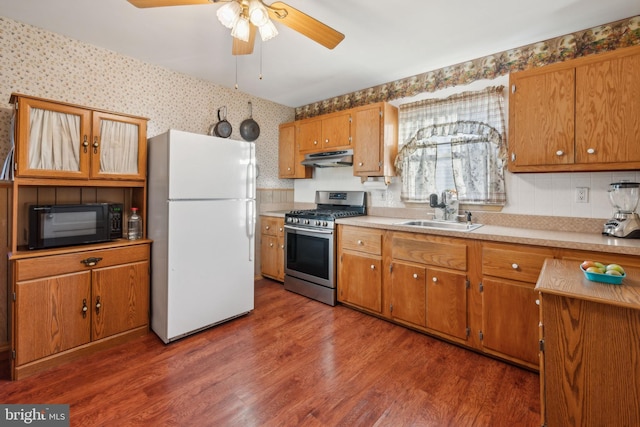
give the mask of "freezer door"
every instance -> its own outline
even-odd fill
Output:
[[[247,228],[247,201],[237,200],[221,200],[217,201],[183,201],[169,202],[168,263],[167,335],[170,340],[251,311],[254,306],[254,263],[253,259],[254,239],[250,237]]]
[[[254,147],[252,143],[171,130],[169,142],[169,200],[188,199],[212,199],[255,198],[255,176]]]

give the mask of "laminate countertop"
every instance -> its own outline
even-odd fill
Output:
[[[443,230],[404,225],[400,224],[406,221],[415,220],[415,218],[406,218],[388,217],[367,215],[363,216],[336,219],[337,224],[375,228],[389,230],[448,236],[489,241],[503,242],[571,249],[634,255],[640,255],[640,239],[628,239],[611,237],[596,233],[587,233],[552,230],[544,230],[508,227],[493,225],[484,225],[472,231],[465,231]]]

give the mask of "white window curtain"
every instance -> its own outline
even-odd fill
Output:
[[[107,120],[102,120],[100,126],[101,144],[100,169],[102,173],[134,174],[138,173],[138,137],[139,133],[138,126],[134,124]]]
[[[29,149],[29,156],[28,163],[30,169],[41,169],[61,171],[79,171],[80,129],[80,116],[34,108],[30,112]]]
[[[504,85],[475,92],[466,92],[443,99],[429,99],[399,106],[399,129],[401,140],[405,142],[396,159],[396,168],[402,180],[401,200],[409,202],[427,203],[430,194],[453,188],[457,193],[460,203],[504,204],[506,200],[504,185],[504,166],[506,162],[506,139],[504,133]],[[436,176],[451,176],[451,184],[436,183]],[[437,188],[445,184],[448,188]],[[439,154],[442,159],[439,163]]]

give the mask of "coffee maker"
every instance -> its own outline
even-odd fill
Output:
[[[625,181],[619,181],[621,182],[611,183],[608,191],[610,201],[616,210],[614,217],[606,222],[602,234],[610,236],[626,238],[640,238],[640,219],[638,215],[635,211],[640,200],[640,183]]]

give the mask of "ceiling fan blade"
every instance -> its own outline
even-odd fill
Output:
[[[250,23],[250,29],[249,38],[247,42],[241,40],[234,37],[233,38],[232,55],[247,55],[252,53],[254,48],[255,39],[256,33],[256,26]]]
[[[168,6],[193,5],[200,4],[208,4],[216,1],[206,0],[128,0],[131,4],[139,8],[165,7]]]
[[[336,46],[346,37],[341,33],[328,26],[304,13],[282,2],[276,2],[267,6],[270,18],[275,22],[278,22],[304,35],[322,45],[332,50]],[[282,9],[287,13],[281,13]]]

